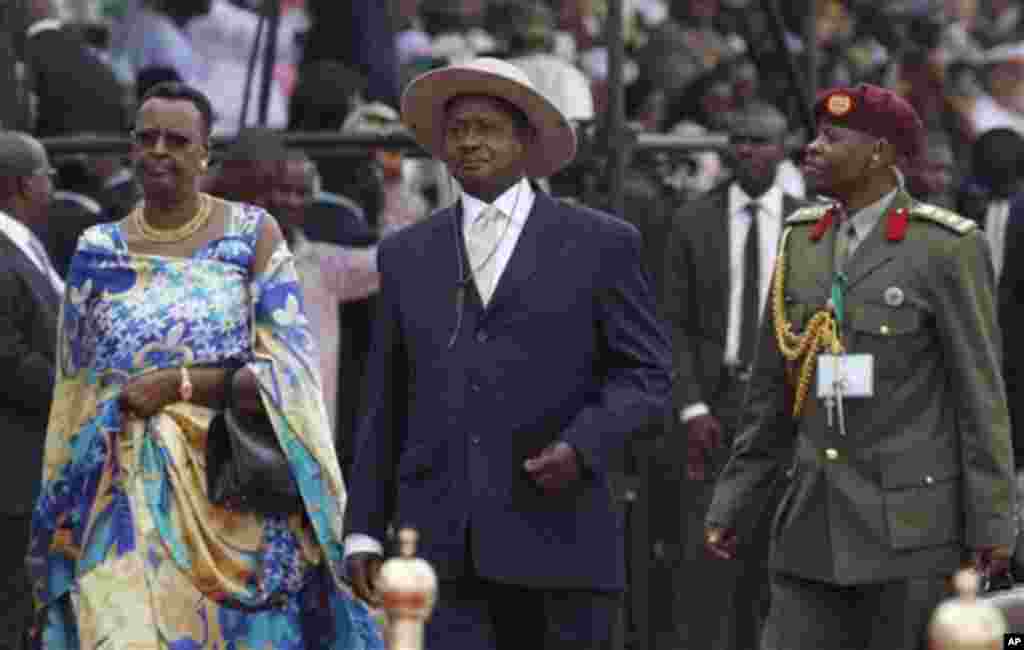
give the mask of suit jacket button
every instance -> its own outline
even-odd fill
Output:
[[[836,449],[832,448],[827,448],[825,451],[825,455],[828,460],[836,461],[839,457],[839,453]]]
[[[477,332],[476,338],[479,343],[485,343],[490,339],[488,334],[485,330],[481,330]]]
[[[480,385],[476,383],[472,383],[470,386],[471,391],[475,393],[479,393],[481,389]]]
[[[926,475],[923,479],[924,484],[926,485],[930,485],[934,484],[934,478],[930,475]]]
[[[471,436],[471,441],[473,445],[479,445],[480,443],[480,437],[478,436]]]

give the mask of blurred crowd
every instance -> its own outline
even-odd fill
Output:
[[[377,3],[284,0],[274,36],[257,0],[32,0],[24,3],[24,36],[13,40],[21,60],[19,93],[25,108],[21,128],[39,136],[125,134],[134,101],[156,82],[178,78],[209,95],[215,108],[214,134],[228,136],[257,123],[275,130],[340,132],[355,111],[376,115],[397,108],[401,89],[416,73],[485,54],[515,61],[585,134],[599,128],[606,113],[608,75],[607,4],[606,0],[395,0]],[[779,181],[789,194],[802,198],[805,187],[795,164],[811,130],[804,117],[809,83],[821,88],[864,81],[894,88],[910,100],[927,122],[929,149],[906,179],[917,196],[981,220],[989,199],[1011,195],[1019,176],[1013,163],[1024,128],[1024,18],[1019,4],[1005,0],[911,0],[881,3],[864,0],[807,0],[779,3],[779,16],[771,15],[768,4],[749,0],[627,0],[624,4],[626,118],[637,131],[687,135],[728,132],[729,116],[759,102],[775,106],[789,119],[788,158],[779,168]],[[370,231],[380,227],[382,210],[404,211],[410,220],[452,200],[454,190],[447,176],[426,163],[380,152],[366,166],[336,155],[316,157],[320,192],[361,212]],[[731,178],[728,152],[640,152],[633,158],[625,189],[630,197],[657,207],[655,225],[661,227],[678,206]],[[91,213],[122,214],[131,201],[129,171],[110,156],[69,156],[58,160],[60,197]],[[553,192],[593,204],[605,199],[600,147],[586,146],[573,168],[550,181]],[[356,120],[363,132],[384,133],[402,126],[373,117]],[[270,42],[277,48],[271,73],[262,70]],[[990,141],[980,136],[999,128],[1008,132]]]

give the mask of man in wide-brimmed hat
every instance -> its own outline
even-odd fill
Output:
[[[629,435],[660,414],[669,391],[669,347],[641,261],[637,229],[612,216],[556,201],[535,187],[529,179],[551,175],[573,159],[577,142],[566,118],[511,64],[494,59],[479,59],[426,73],[409,84],[402,101],[402,119],[423,147],[445,162],[464,192],[454,205],[384,241],[379,250],[382,288],[370,363],[365,418],[357,437],[348,522],[347,563],[356,594],[373,602],[372,584],[389,524],[418,528],[421,552],[441,578],[440,603],[427,628],[428,648],[607,648],[625,580],[622,519],[613,504],[608,479]]]

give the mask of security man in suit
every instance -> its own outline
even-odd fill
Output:
[[[3,436],[0,470],[5,486],[0,504],[0,527],[4,532],[0,552],[0,650],[20,649],[32,614],[32,598],[25,567],[31,515],[40,484],[46,428],[53,392],[57,321],[63,287],[41,243],[30,230],[45,223],[53,189],[52,170],[42,145],[26,134],[0,130],[0,367],[10,376],[8,381],[0,382],[0,430]]]
[[[720,558],[736,553],[736,527],[763,496],[778,468],[787,466],[790,479],[771,526],[773,578],[771,607],[760,644],[763,650],[838,648],[864,650],[923,647],[926,623],[933,608],[946,593],[948,577],[966,562],[991,577],[1005,571],[1015,535],[1013,460],[996,317],[993,269],[985,239],[974,223],[945,210],[917,202],[903,190],[900,166],[916,158],[922,147],[923,126],[914,109],[894,92],[867,84],[822,92],[815,105],[820,133],[806,149],[804,172],[811,190],[836,200],[833,206],[803,208],[788,218],[777,260],[768,314],[763,325],[741,433],[720,478],[706,519],[705,544]]]
[[[665,262],[664,312],[672,328],[675,381],[676,439],[703,438],[720,451],[711,459],[702,454],[686,458],[687,477],[677,477],[666,488],[680,493],[678,535],[678,560],[674,567],[672,616],[683,647],[747,650],[756,647],[759,630],[767,613],[768,577],[763,567],[767,556],[767,540],[753,530],[758,526],[767,533],[768,521],[750,524],[742,557],[727,568],[708,563],[703,544],[703,517],[710,502],[715,477],[728,457],[728,447],[718,439],[732,440],[738,426],[756,344],[758,327],[771,284],[771,275],[784,218],[804,204],[786,194],[776,182],[780,162],[784,159],[787,122],[782,113],[768,104],[754,103],[729,118],[731,166],[736,178],[684,206],[673,220]],[[679,454],[671,460],[676,468],[683,461]]]

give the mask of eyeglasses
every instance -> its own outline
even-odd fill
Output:
[[[44,167],[33,172],[31,176],[43,176],[48,178],[55,181],[58,175],[58,171],[51,167]]]
[[[193,140],[187,136],[169,131],[163,131],[156,129],[148,129],[139,131],[133,131],[131,134],[134,144],[143,149],[148,150],[155,149],[162,139],[166,150],[170,152],[179,152],[183,151],[193,144]]]

